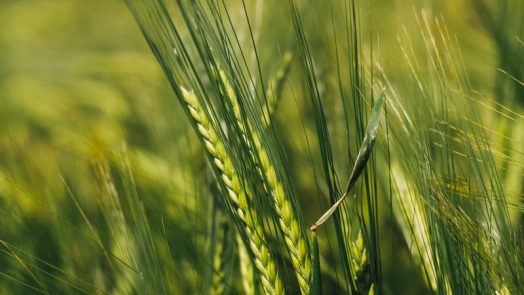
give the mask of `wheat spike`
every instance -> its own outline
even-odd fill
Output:
[[[364,239],[361,231],[360,230],[355,241],[350,241],[351,261],[351,267],[354,283],[355,281],[357,289],[363,294],[367,293],[370,294],[374,294],[374,285],[369,283],[369,266],[367,250],[365,246]]]
[[[256,168],[258,173],[262,180],[265,191],[270,195],[279,220],[278,219],[279,226],[283,233],[286,245],[290,254],[293,267],[294,267],[302,294],[309,294],[309,286],[311,270],[311,262],[306,239],[303,235],[300,225],[293,209],[293,206],[285,192],[284,188],[277,175],[275,167],[271,161],[266,149],[262,144],[258,134],[252,127],[251,130],[252,145],[248,139],[247,132],[247,127],[242,118],[239,104],[234,91],[226,77],[224,71],[220,70],[219,74],[225,89],[225,93],[230,100],[233,107],[233,111],[239,128],[242,133],[242,137],[249,149],[254,162],[257,163],[255,153],[260,161]]]
[[[266,91],[267,102],[266,106],[262,108],[262,116],[261,120],[263,124],[267,127],[271,124],[272,118],[276,110],[279,101],[281,97],[284,84],[286,78],[290,71],[290,67],[293,56],[291,52],[286,52],[283,56],[280,66],[277,71],[274,75],[270,77]]]
[[[252,201],[247,193],[242,189],[240,180],[231,160],[226,151],[225,147],[218,137],[194,92],[187,90],[181,86],[182,96],[196,125],[199,135],[201,136],[207,151],[213,159],[212,163],[220,173],[218,178],[224,185],[227,190],[227,195],[233,210],[233,214],[237,217],[243,227],[248,246],[253,255],[255,267],[257,268],[264,291],[268,294],[284,294],[283,284],[279,276],[276,265],[264,241],[261,237],[263,229],[257,218]]]
[[[228,246],[228,240],[229,230],[227,220],[221,215],[218,219],[216,242],[214,246],[213,252],[212,265],[211,282],[209,292],[209,294],[214,295],[224,294],[226,284],[225,267],[226,269]]]
[[[237,233],[236,238],[238,247],[239,255],[240,273],[242,277],[242,284],[246,295],[255,295],[256,293],[255,272],[248,252],[240,235]]]

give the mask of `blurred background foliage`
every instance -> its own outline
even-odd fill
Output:
[[[213,182],[202,150],[184,114],[124,1],[90,0],[17,1],[1,0],[0,5],[0,294],[7,294],[195,294],[201,292],[203,278],[210,263],[206,251],[210,196],[213,192]],[[524,144],[524,7],[519,1],[447,0],[361,1],[362,50],[371,64],[377,62],[394,85],[413,102],[418,100],[415,83],[407,81],[414,74],[402,56],[408,54],[412,60],[427,61],[426,47],[419,18],[424,14],[435,17],[450,35],[449,43],[460,48],[458,62],[475,97],[493,154],[496,166],[507,197],[514,230],[522,235]],[[313,168],[319,147],[306,143],[306,137],[314,138],[314,122],[307,105],[301,97],[298,66],[293,63],[291,76],[275,113],[277,135],[288,156],[290,176],[298,191],[306,225],[311,224],[320,213],[318,191]],[[315,57],[322,96],[329,97],[338,93],[336,50],[333,40],[332,8],[323,1],[300,1],[309,44]],[[401,234],[402,230],[386,216],[392,212],[385,209],[382,242],[385,253],[382,260],[386,289],[395,294],[424,294],[430,291]],[[266,76],[278,69],[279,58],[294,40],[286,3],[264,1],[264,12],[260,21],[260,59]],[[335,122],[344,120],[339,106],[328,98],[326,105],[330,119]],[[348,131],[333,124],[333,140],[339,153],[344,153],[343,133]],[[326,270],[327,290],[337,293],[337,273]],[[261,1],[247,1],[249,12],[256,13]],[[339,170],[349,173],[350,163],[339,162]],[[232,7],[233,16],[242,14],[240,7]],[[337,258],[326,254],[327,266]],[[344,22],[335,15],[335,24]]]

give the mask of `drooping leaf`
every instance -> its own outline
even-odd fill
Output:
[[[374,105],[368,124],[363,142],[362,143],[346,187],[344,194],[317,220],[310,229],[314,231],[331,216],[347,196],[355,184],[356,181],[363,171],[370,156],[372,151],[377,133],[383,106],[385,102],[385,94],[383,90]]]

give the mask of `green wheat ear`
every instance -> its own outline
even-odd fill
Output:
[[[309,290],[311,271],[311,263],[308,244],[303,227],[299,222],[291,202],[285,192],[284,187],[278,177],[276,169],[266,149],[263,145],[259,135],[254,128],[249,128],[242,117],[239,102],[234,90],[228,80],[223,70],[219,70],[219,74],[227,96],[231,103],[237,124],[242,133],[242,137],[247,145],[254,163],[257,165],[256,169],[263,183],[264,190],[270,197],[277,215],[279,226],[284,236],[284,240],[290,254],[292,264],[294,268],[302,294],[309,294]],[[249,137],[247,133],[249,129],[251,137]],[[252,142],[248,139],[251,138]]]
[[[232,259],[234,241],[232,233],[232,224],[222,210],[214,208],[212,231],[210,244],[211,258],[211,272],[209,284],[208,294],[213,295],[223,294],[227,292],[228,281],[231,276],[231,272],[233,263]]]
[[[263,287],[266,294],[284,294],[284,288],[275,263],[262,237],[264,232],[262,226],[259,222],[256,213],[254,205],[249,193],[244,191],[241,186],[241,182],[230,157],[227,153],[224,144],[220,141],[218,136],[194,92],[181,87],[182,97],[197,128],[199,134],[204,144],[205,148],[212,160],[211,163],[219,173],[217,178],[223,185],[226,190],[226,195],[231,207],[233,215],[239,220],[239,227],[245,234],[247,246],[251,252]]]
[[[237,234],[236,237],[239,255],[240,274],[242,278],[242,284],[244,291],[246,295],[253,295],[257,294],[257,288],[255,276],[255,271],[250,257],[248,251],[245,247],[244,242],[239,234]]]
[[[99,158],[94,161],[94,167],[96,176],[100,184],[101,194],[100,204],[104,213],[110,221],[110,230],[112,239],[111,244],[111,252],[114,257],[123,262],[126,266],[119,266],[117,274],[115,278],[115,285],[111,294],[122,295],[132,293],[135,289],[138,278],[136,273],[132,270],[136,269],[137,255],[136,241],[125,219],[124,213],[121,202],[120,197],[110,171],[110,167],[105,158]]]
[[[285,80],[289,73],[291,68],[291,63],[293,59],[292,53],[288,51],[283,56],[280,66],[276,72],[270,77],[266,91],[267,105],[262,108],[262,115],[261,121],[266,127],[270,125],[273,119],[274,114],[277,108],[278,103],[281,98]]]
[[[350,242],[350,251],[352,259],[351,260],[353,280],[357,283],[357,289],[363,293],[373,294],[375,292],[373,291],[374,287],[372,283],[370,286],[369,278],[370,280],[369,265],[367,250],[365,246],[364,239],[361,231],[359,231],[356,240]]]

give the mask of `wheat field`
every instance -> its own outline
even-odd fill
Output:
[[[524,293],[524,4],[523,0],[286,0],[97,0],[3,1],[0,5],[0,294],[252,294],[489,294],[504,295]]]

